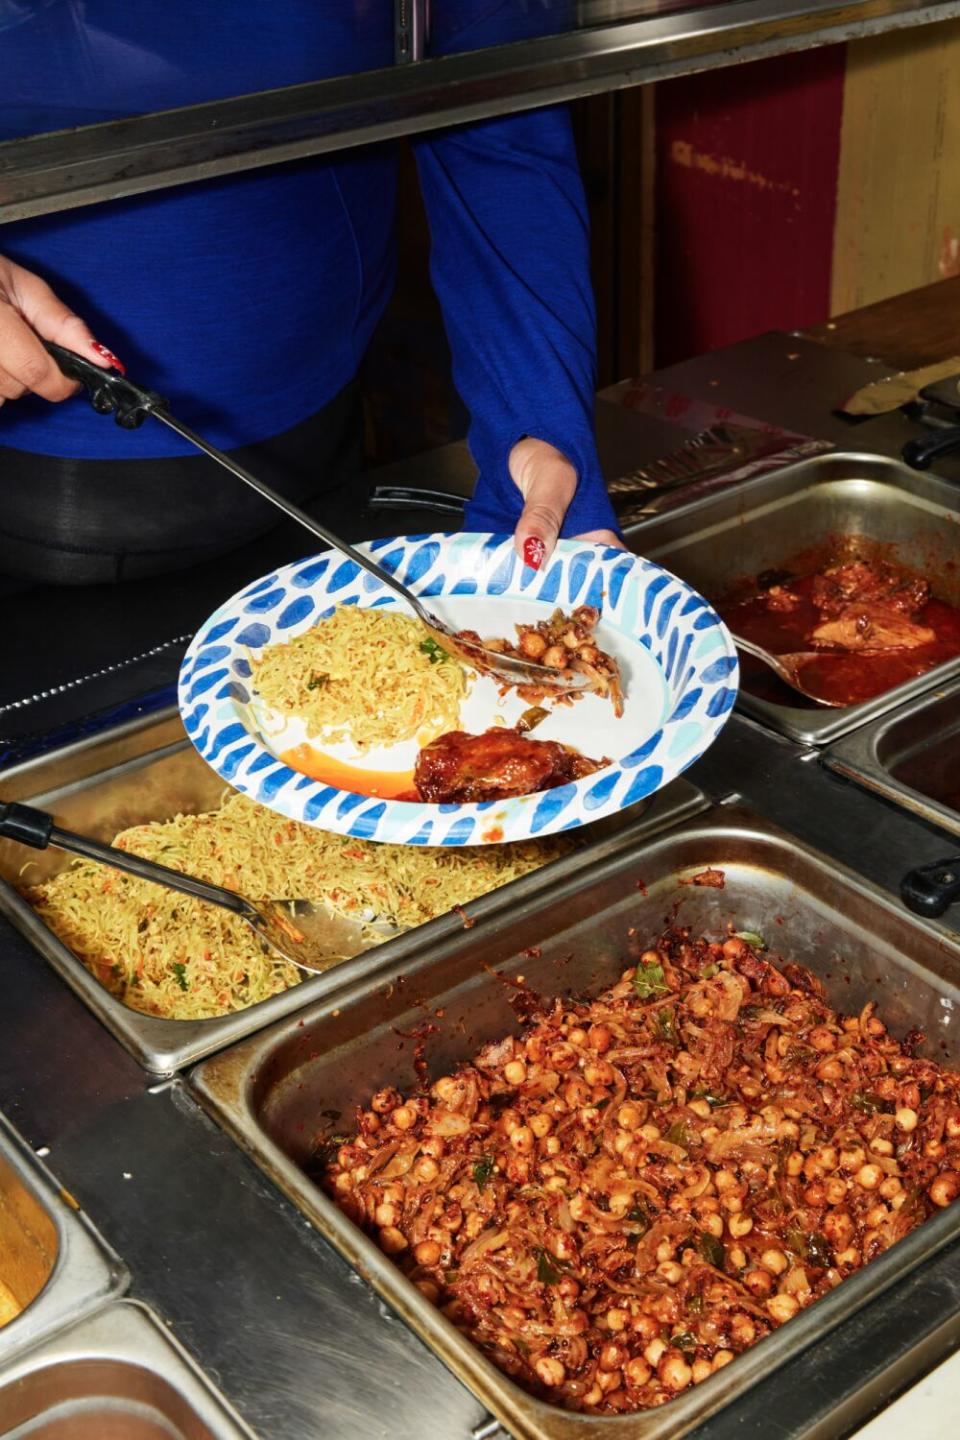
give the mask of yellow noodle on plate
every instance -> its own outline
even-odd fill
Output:
[[[331,834],[289,820],[237,793],[230,793],[218,810],[123,830],[114,843],[142,856],[235,890],[258,902],[269,898],[324,900],[343,914],[407,928],[426,922],[535,869],[572,847],[568,838],[484,846],[431,849],[374,843]],[[242,1009],[300,982],[302,973],[264,948],[250,927],[225,911],[87,861],[78,861],[49,881],[25,892],[42,918],[106,988],[135,1010],[168,1018],[200,1019]]]
[[[435,645],[419,622],[388,610],[341,606],[327,619],[284,644],[267,646],[253,666],[253,686],[263,701],[280,714],[303,719],[311,736],[322,734],[330,744],[349,739],[360,751],[422,737],[425,741],[458,726],[460,704],[467,692],[467,673],[462,665]]]

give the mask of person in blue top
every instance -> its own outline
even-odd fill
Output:
[[[396,158],[393,146],[379,145],[0,226],[0,571],[74,583],[161,573],[239,544],[274,523],[264,504],[159,424],[126,433],[81,403],[50,405],[74,394],[37,337],[58,342],[105,366],[119,356],[135,380],[166,395],[174,414],[305,504],[348,475],[346,432],[355,421],[356,371],[393,286]],[[619,543],[594,444],[595,320],[589,277],[586,209],[567,113],[551,108],[424,135],[413,142],[432,239],[431,270],[451,345],[455,383],[470,412],[469,444],[480,474],[466,520],[472,529],[512,530],[526,563],[540,565],[561,533]],[[185,0],[0,0],[0,138],[4,139],[387,65],[393,60],[393,0],[273,0],[273,4]],[[447,0],[433,7],[432,53],[472,48],[563,24],[561,0]]]

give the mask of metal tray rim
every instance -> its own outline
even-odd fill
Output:
[[[95,1230],[84,1213],[75,1210],[55,1178],[4,1115],[0,1114],[0,1156],[30,1195],[46,1211],[57,1234],[57,1253],[51,1273],[35,1299],[0,1331],[0,1376],[12,1358],[30,1350],[83,1317],[87,1317],[123,1294],[131,1278],[125,1265]]]
[[[529,1396],[493,1366],[417,1291],[368,1238],[335,1206],[273,1140],[258,1128],[253,1141],[243,1122],[252,1112],[252,1095],[260,1066],[295,1027],[286,1021],[199,1065],[187,1078],[188,1087],[201,1104],[298,1207],[357,1272],[370,1283],[453,1372],[470,1387],[519,1440],[585,1440],[598,1426],[633,1440],[664,1440],[687,1432],[752,1385],[759,1377],[840,1323],[924,1260],[960,1236],[960,1208],[933,1217],[894,1247],[792,1320],[737,1358],[734,1364],[659,1410],[620,1417],[574,1415]],[[882,912],[900,913],[890,894],[743,807],[720,807],[656,837],[660,846],[682,837],[714,837],[727,832],[779,843],[869,896]],[[918,920],[915,926],[939,947],[955,954],[960,974],[960,943],[937,925]],[[629,859],[621,854],[585,868],[577,883],[584,889]],[[341,1008],[364,998],[364,993],[340,996]],[[303,1024],[323,1017],[318,1007],[301,1015]],[[437,946],[420,959],[424,969],[436,959]],[[217,1087],[217,1069],[226,1083]]]
[[[879,748],[886,735],[900,723],[960,694],[960,677],[951,683],[928,690],[845,738],[822,755],[821,762],[828,769],[956,836],[960,836],[960,814],[894,777],[879,759]]]
[[[156,1312],[139,1299],[118,1299],[53,1335],[0,1371],[0,1391],[50,1366],[88,1359],[109,1360],[145,1368],[174,1388],[218,1440],[255,1440],[255,1435],[175,1336],[165,1326]]]

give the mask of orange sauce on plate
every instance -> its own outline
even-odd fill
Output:
[[[384,772],[365,769],[347,764],[316,750],[307,743],[302,743],[281,753],[279,758],[292,768],[320,782],[342,790],[389,800],[418,800],[412,770],[403,772]]]

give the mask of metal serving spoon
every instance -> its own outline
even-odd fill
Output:
[[[480,660],[484,669],[506,684],[545,684],[558,691],[575,691],[587,688],[588,677],[571,669],[558,669],[514,658],[480,645],[461,642],[452,628],[424,605],[417,595],[375,561],[367,557],[246,470],[238,463],[170,414],[165,397],[140,387],[116,371],[105,370],[62,346],[46,341],[42,342],[64,374],[83,383],[93,408],[102,415],[114,412],[117,424],[128,429],[136,429],[151,415],[202,451],[295,521],[404,598],[436,643],[472,667]]]
[[[799,652],[782,655],[775,655],[756,644],[732,633],[732,638],[737,648],[766,664],[786,685],[821,705],[833,708],[842,708],[844,703],[818,694],[799,678],[800,671],[812,661],[824,659],[822,652]]]
[[[245,921],[272,950],[304,971],[320,974],[342,959],[349,958],[400,931],[388,926],[378,927],[379,937],[371,937],[359,921],[348,919],[320,904],[304,900],[268,900],[257,904],[228,889],[198,879],[125,851],[57,827],[51,814],[15,802],[0,802],[0,836],[40,850],[51,845],[223,908]]]

